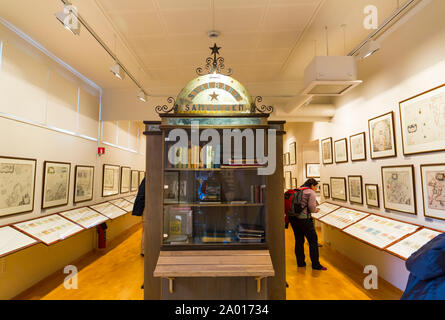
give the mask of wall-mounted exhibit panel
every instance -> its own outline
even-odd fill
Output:
[[[41,241],[47,245],[50,245],[59,241],[63,240],[80,232],[85,229],[80,226],[56,214],[48,216],[42,218],[36,219],[14,224],[14,227],[31,236]]]
[[[135,203],[136,197],[137,196],[129,196],[122,198],[128,201],[133,204]]]
[[[68,219],[78,224],[87,229],[91,228],[108,220],[107,217],[87,207],[77,209],[63,212],[59,213],[59,214]]]
[[[336,210],[340,208],[340,206],[326,202],[322,203],[317,208],[321,210],[317,213],[313,213],[311,214],[313,218],[318,219],[319,219]]]
[[[96,205],[90,206],[93,210],[95,210],[102,214],[111,219],[114,219],[126,214],[128,213],[124,210],[108,202],[107,202]]]
[[[386,251],[387,251],[405,260],[409,258],[412,254],[418,250],[427,243],[436,237],[441,234],[441,232],[425,228],[420,230],[402,240],[387,248]]]
[[[345,229],[343,231],[365,242],[378,248],[382,249],[392,244],[419,229],[419,226],[401,222],[375,215],[372,215]]]
[[[0,228],[0,257],[2,257],[10,254],[38,243],[38,241],[22,233],[11,227],[8,226]]]
[[[362,212],[343,207],[321,218],[320,221],[337,228],[342,230],[347,227],[355,223],[368,216],[370,214]]]
[[[126,211],[127,212],[131,212],[133,209],[134,204],[122,198],[120,199],[118,199],[109,201],[109,202],[122,209]]]

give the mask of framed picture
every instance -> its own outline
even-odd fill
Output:
[[[394,126],[394,117],[392,111],[388,113],[372,119],[368,121],[369,132],[370,148],[371,159],[377,159],[393,157],[397,156],[395,139]]]
[[[399,103],[403,151],[404,155],[408,155],[429,152],[441,151],[445,150],[445,122],[443,116],[445,113],[445,84],[425,92],[403,101]]]
[[[289,166],[290,164],[290,153],[289,152],[285,154],[286,156],[286,166]]]
[[[330,188],[329,184],[323,184],[323,194],[324,198],[330,198]]]
[[[425,217],[433,218],[443,220],[445,220],[445,164],[430,164],[428,165],[422,165],[421,168],[422,185],[424,209],[424,213]]]
[[[335,162],[338,163],[343,163],[348,162],[347,142],[347,139],[345,138],[343,139],[342,139],[335,141],[334,145],[335,157]]]
[[[146,174],[145,171],[139,171],[139,185],[140,185],[145,177]]]
[[[103,167],[102,191],[102,196],[105,197],[111,196],[119,194],[120,180],[120,166],[110,165],[104,164]]]
[[[297,179],[298,178],[292,178],[292,189],[297,189],[298,188]]]
[[[290,163],[288,164],[292,165],[295,165],[296,163],[296,142],[293,142],[289,144]]]
[[[404,165],[402,166],[395,166],[381,167],[384,205],[385,209],[417,215],[415,191],[414,165]]]
[[[36,171],[36,165],[37,161],[34,159],[14,158],[6,157],[0,157],[0,216],[12,215],[15,214],[28,212],[32,212],[34,208],[35,187]]]
[[[350,136],[350,149],[351,161],[362,161],[367,159],[366,152],[366,143],[365,132]]]
[[[332,142],[332,138],[328,138],[321,141],[322,160],[323,164],[333,164]]]
[[[352,203],[363,204],[363,191],[362,180],[362,176],[348,176],[349,196],[349,201]]]
[[[291,171],[286,171],[285,174],[285,186],[286,190],[292,189],[292,175]]]
[[[316,193],[320,194],[321,192],[321,186],[320,179],[315,179],[317,182],[317,188]]]
[[[378,185],[376,184],[365,184],[366,203],[367,203],[368,206],[380,208],[379,196],[379,192]]]
[[[94,173],[94,166],[85,166],[77,165],[75,168],[74,192],[74,197],[73,202],[78,203],[93,200]]]
[[[332,177],[330,178],[331,192],[331,197],[334,201],[335,200],[347,201],[346,180],[346,178],[340,177]]]
[[[50,208],[67,205],[68,203],[70,180],[70,174],[71,164],[69,163],[46,161],[44,162],[43,179],[42,204],[42,209]]]
[[[309,178],[320,178],[320,164],[318,163],[307,163],[306,166],[306,177]]]
[[[129,167],[121,167],[121,178],[120,193],[122,194],[130,192],[131,180],[131,168]]]
[[[130,191],[133,192],[137,191],[139,186],[139,171],[135,170],[132,170],[131,173],[131,186]]]

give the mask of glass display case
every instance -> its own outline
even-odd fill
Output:
[[[266,176],[257,174],[260,166],[258,159],[246,159],[245,144],[231,148],[232,152],[228,154],[224,154],[218,145],[214,148],[203,143],[193,146],[189,143],[188,147],[177,147],[177,141],[169,141],[169,130],[165,130],[164,135],[164,167],[163,206],[163,237],[162,250],[205,249],[218,248],[222,246],[227,249],[242,248],[267,248],[266,233]],[[242,155],[235,162],[236,154]]]

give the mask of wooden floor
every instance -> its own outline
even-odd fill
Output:
[[[62,283],[65,275],[61,272],[48,278],[21,294],[15,299],[25,299],[64,300],[68,299],[85,300],[93,299],[100,300],[138,300],[143,299],[143,290],[139,289],[143,281],[143,259],[140,255],[141,228],[138,228],[118,239],[117,244],[108,249],[106,253],[92,253],[73,263],[79,268],[78,290],[66,290]],[[321,263],[328,268],[328,271],[312,271],[309,260],[307,268],[297,268],[294,253],[294,242],[292,230],[288,229],[286,233],[286,249],[287,281],[289,285],[287,292],[287,300],[380,300],[399,299],[403,293],[383,280],[379,280],[379,290],[369,291],[363,288],[363,269],[328,246],[320,248]]]

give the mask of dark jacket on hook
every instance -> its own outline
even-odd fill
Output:
[[[445,234],[441,234],[426,244],[416,252],[412,254],[406,262],[406,266],[410,274],[407,286],[405,292],[402,297],[402,300],[445,300]]]
[[[142,216],[145,206],[145,178],[144,178],[141,183],[138,189],[138,191],[134,205],[132,215],[137,216]]]

